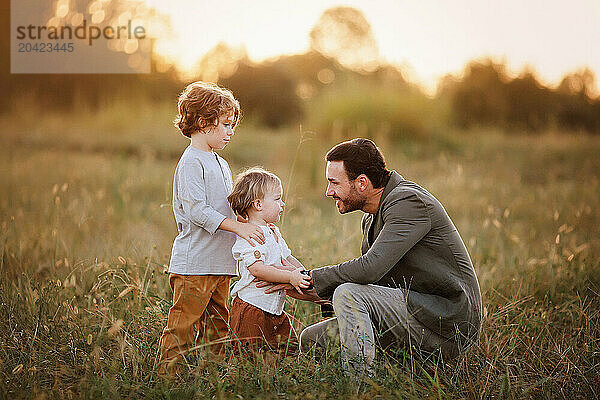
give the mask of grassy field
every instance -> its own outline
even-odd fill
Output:
[[[444,204],[468,247],[479,277],[486,310],[481,343],[456,361],[423,361],[404,352],[380,354],[377,378],[360,386],[340,375],[339,356],[334,350],[323,359],[263,356],[254,361],[243,357],[226,363],[205,359],[200,352],[188,358],[189,372],[180,379],[165,382],[154,373],[158,342],[170,302],[166,271],[175,230],[170,204],[172,177],[177,158],[187,143],[171,126],[172,110],[168,107],[129,109],[117,107],[96,113],[82,112],[72,116],[58,115],[32,116],[20,111],[1,120],[0,183],[1,246],[0,271],[0,392],[3,398],[123,398],[296,398],[300,399],[349,398],[599,398],[600,390],[600,141],[598,137],[551,134],[541,136],[513,135],[490,131],[441,133],[420,141],[392,142],[384,136],[376,137],[390,167],[427,188]],[[259,163],[283,177],[288,204],[280,227],[295,255],[309,267],[336,263],[359,254],[359,213],[340,216],[325,195],[323,154],[341,138],[291,128],[273,132],[242,124],[224,154],[234,172]],[[314,305],[290,300],[285,307],[298,331],[320,318]]]

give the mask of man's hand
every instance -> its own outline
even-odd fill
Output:
[[[246,223],[236,222],[235,233],[249,242],[252,246],[256,246],[254,245],[253,240],[260,244],[265,244],[265,239],[264,234],[261,228],[254,224],[250,223]]]
[[[323,299],[319,297],[314,288],[308,289],[303,290],[303,294],[296,293],[295,288],[291,284],[287,283],[274,284],[270,282],[261,281],[256,279],[256,286],[259,288],[266,288],[265,291],[266,294],[277,292],[285,289],[290,290],[286,293],[292,297],[297,299],[307,301],[311,301],[320,304],[328,301]]]
[[[260,280],[257,278],[253,279],[256,283],[257,288],[263,288],[267,287],[267,289],[265,289],[265,293],[268,294],[276,292],[281,290],[288,289],[294,289],[294,288],[291,284],[287,283],[280,283],[276,284],[269,282]]]
[[[295,266],[286,259],[284,258],[282,258],[282,265],[273,265],[273,267],[283,270],[292,271],[298,268],[299,267]]]
[[[295,270],[297,267],[298,266],[294,266],[288,259],[284,258],[282,258],[282,266],[287,267],[293,267]]]
[[[316,303],[316,304],[329,303],[329,301],[321,299],[317,294],[314,288],[310,288],[312,289],[305,289],[302,294],[297,293],[294,291],[290,291],[286,292],[289,296],[299,300],[308,301],[310,301]]]

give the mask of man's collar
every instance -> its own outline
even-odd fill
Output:
[[[404,178],[394,170],[393,169],[390,173],[390,177],[380,198],[376,214],[379,213],[380,208],[383,201],[388,194],[404,180]]]

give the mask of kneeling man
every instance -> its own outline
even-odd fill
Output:
[[[316,294],[322,299],[332,298],[335,317],[308,327],[301,333],[300,342],[304,349],[317,345],[326,346],[334,333],[339,335],[345,369],[355,374],[372,374],[376,345],[403,345],[426,354],[438,351],[446,358],[454,358],[479,338],[482,305],[478,281],[468,252],[455,226],[438,200],[419,185],[405,179],[396,172],[387,170],[382,154],[372,141],[365,139],[355,139],[334,146],[326,156],[328,185],[326,195],[334,199],[336,206],[341,214],[361,209],[365,214],[362,220],[362,256],[340,264],[318,268],[310,271]]]

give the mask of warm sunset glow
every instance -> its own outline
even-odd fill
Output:
[[[173,29],[173,37],[158,42],[155,50],[176,63],[181,70],[186,71],[193,67],[200,57],[219,42],[245,46],[250,58],[257,61],[278,55],[305,52],[309,46],[309,32],[324,11],[329,8],[340,5],[352,6],[362,11],[371,24],[382,56],[385,60],[401,65],[410,78],[422,83],[430,90],[434,89],[438,79],[445,74],[460,72],[468,60],[487,56],[505,62],[514,74],[526,68],[535,70],[544,82],[555,85],[564,74],[587,66],[600,76],[600,2],[593,0],[575,0],[568,3],[560,0],[530,1],[507,0],[500,2],[426,0],[420,1],[378,0],[370,2],[359,1],[307,0],[300,3],[292,0],[257,0],[250,2],[229,2],[181,0],[176,3],[153,0],[146,0],[147,4],[170,17]]]

